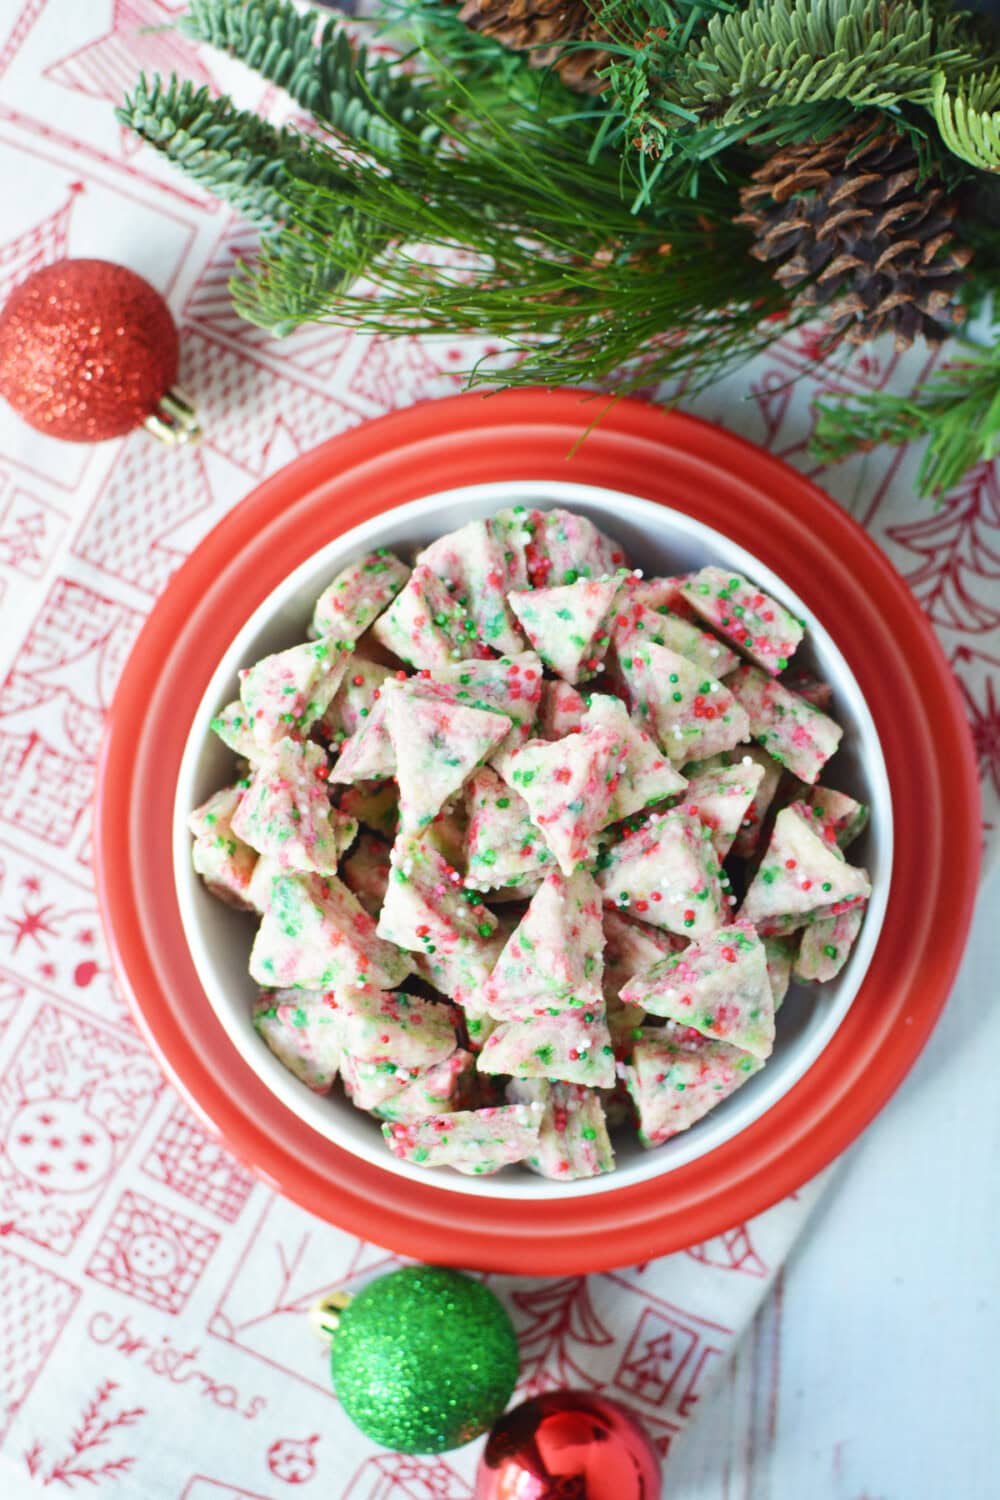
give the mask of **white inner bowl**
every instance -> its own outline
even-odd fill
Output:
[[[278,1098],[322,1136],[381,1168],[439,1189],[496,1198],[527,1199],[575,1196],[612,1191],[666,1173],[715,1149],[765,1114],[809,1069],[837,1030],[855,996],[875,950],[887,902],[893,843],[891,801],[884,761],[873,720],[842,654],[803,600],[752,555],[711,528],[662,505],[611,490],[570,483],[520,481],[462,487],[428,496],[387,511],[334,539],[287,578],[248,619],[225,652],[205,692],[188,735],[176,791],[173,828],[175,881],[184,929],[201,982],[220,1023],[246,1062]],[[841,747],[823,775],[823,783],[863,800],[871,806],[870,825],[850,850],[850,861],[868,868],[873,890],[861,932],[845,968],[833,982],[817,987],[792,987],[778,1016],[776,1048],[763,1069],[695,1126],[653,1150],[644,1150],[629,1130],[615,1132],[616,1171],[596,1178],[558,1184],[515,1166],[486,1178],[465,1177],[446,1169],[430,1171],[396,1160],[382,1141],[378,1120],[354,1108],[336,1088],[333,1096],[316,1096],[275,1058],[252,1028],[251,1007],[257,991],[247,969],[256,918],[227,906],[208,893],[193,870],[186,816],[215,790],[232,782],[234,757],[208,727],[218,708],[238,696],[238,668],[304,640],[314,601],[339,569],[372,547],[387,546],[407,557],[444,533],[517,502],[540,509],[562,506],[585,514],[623,546],[629,562],[650,576],[676,574],[714,563],[744,574],[808,622],[806,640],[794,660],[833,685],[835,716],[845,729]]]

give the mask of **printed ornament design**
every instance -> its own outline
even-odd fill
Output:
[[[308,1482],[316,1473],[315,1445],[319,1442],[319,1433],[302,1440],[284,1438],[276,1440],[269,1448],[267,1454],[267,1464],[270,1471],[276,1478],[295,1485]]]
[[[96,1281],[170,1314],[178,1314],[188,1301],[220,1237],[191,1219],[127,1189],[122,1195],[86,1268],[86,1274]]]
[[[163,1084],[159,1071],[141,1045],[56,1005],[41,1004],[0,1080],[0,1222],[10,1219],[14,1232],[59,1254],[66,1254],[89,1217],[109,1179],[147,1117]]]

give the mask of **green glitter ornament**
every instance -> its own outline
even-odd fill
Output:
[[[319,1328],[332,1336],[331,1371],[335,1391],[348,1417],[373,1441],[402,1453],[431,1454],[459,1447],[489,1429],[507,1406],[519,1372],[518,1346],[511,1319],[494,1294],[480,1282],[445,1268],[410,1266],[376,1279],[351,1300],[335,1294],[317,1309]]]

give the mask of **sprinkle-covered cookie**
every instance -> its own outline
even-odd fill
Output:
[[[487,1040],[477,1059],[477,1067],[482,1072],[507,1075],[517,1078],[546,1078],[598,1088],[612,1088],[615,1078],[614,1053],[600,997],[597,1003],[587,1011],[567,1010],[556,1016],[539,1015],[527,1020],[503,1021]]]
[[[691,776],[679,804],[685,811],[696,815],[710,830],[714,850],[720,861],[726,858],[747,818],[764,775],[764,768],[750,759],[746,765],[740,760],[735,765],[714,767]]]
[[[854,904],[868,898],[872,891],[866,872],[848,864],[838,850],[830,846],[812,826],[809,812],[799,804],[794,804],[778,813],[770,842],[742,903],[741,917],[758,925],[767,924],[770,931],[792,930],[787,924],[771,927],[770,918],[790,918],[799,925],[806,925],[798,918],[830,915],[826,909],[841,903]]]
[[[385,1122],[382,1133],[393,1155],[402,1160],[430,1168],[448,1166],[464,1175],[491,1175],[504,1167],[525,1159],[536,1147],[543,1109],[539,1104],[501,1106],[457,1112],[415,1121]]]
[[[825,983],[836,977],[846,963],[863,922],[866,903],[861,902],[839,915],[820,919],[804,927],[793,971],[795,979],[809,983]]]
[[[622,773],[610,800],[605,819],[605,826],[629,817],[666,798],[679,795],[686,786],[685,778],[679,773],[654,739],[629,717],[625,704],[619,699],[609,695],[595,693],[590,696],[587,709],[581,724],[583,730],[600,727],[614,734],[626,747],[626,755]]]
[[[654,816],[603,854],[596,877],[606,903],[642,921],[689,938],[697,938],[723,924],[724,909],[720,867],[713,848],[710,831],[696,818],[675,809],[665,814]]]
[[[644,1146],[656,1146],[689,1128],[739,1088],[763,1065],[761,1060],[722,1041],[710,1041],[687,1047],[672,1039],[662,1039],[653,1031],[648,1038],[636,1043],[631,1064],[625,1068],[626,1084],[639,1116],[639,1138]]]
[[[344,568],[318,598],[312,616],[311,633],[318,637],[330,637],[350,648],[389,605],[404,586],[411,571],[402,561],[386,548],[380,548]]]
[[[546,665],[562,679],[571,684],[594,677],[600,669],[610,641],[608,621],[614,610],[619,584],[617,577],[580,579],[572,583],[523,593],[511,592],[508,601],[530,643]]]
[[[458,1049],[447,1058],[421,1071],[415,1079],[374,1109],[373,1113],[382,1119],[390,1121],[412,1121],[453,1113],[466,1107],[470,1091],[469,1082],[474,1073],[475,1064],[473,1055],[466,1050]]]
[[[519,1014],[527,997],[546,995],[546,1003],[564,1006],[600,991],[602,975],[601,955],[604,942],[600,891],[589,873],[581,870],[568,877],[556,870],[547,875],[501,953],[484,992],[484,1004],[497,1019]]]
[[[842,792],[817,785],[806,790],[802,799],[811,812],[814,824],[828,842],[832,842],[842,849],[848,847],[864,830],[867,825],[870,811],[867,805]]]
[[[474,520],[435,541],[418,555],[416,563],[429,569],[446,584],[449,594],[466,608],[476,627],[479,640],[498,653],[518,653],[523,647],[523,639],[509,610],[507,600],[508,590],[518,586],[508,578],[521,570],[506,555],[505,537],[497,534],[490,519]]]
[[[201,876],[209,890],[225,903],[244,909],[255,909],[250,887],[257,860],[257,852],[243,841],[233,830],[233,820],[245,791],[242,787],[232,786],[220,790],[188,816],[188,827],[193,836],[192,861],[195,871]]]
[[[415,568],[408,582],[390,606],[374,623],[372,633],[382,646],[413,667],[430,669],[480,654],[475,621],[465,606],[450,594],[444,582],[425,564]]]
[[[328,638],[321,638],[266,657],[240,673],[240,697],[253,738],[261,749],[268,749],[287,736],[305,736],[326,711],[342,681],[349,659],[349,653]]]
[[[403,682],[387,681],[382,694],[386,707],[386,725],[394,749],[399,790],[401,828],[417,832],[425,827],[507,734],[512,722],[506,715],[465,706],[427,694],[419,680],[409,679]]]
[[[559,1181],[579,1180],[600,1175],[614,1169],[614,1154],[609,1136],[601,1095],[595,1090],[571,1084],[541,1080],[515,1079],[507,1085],[506,1095],[510,1103],[540,1103],[544,1107],[536,1150],[525,1160],[525,1165],[542,1176]]]
[[[778,602],[758,589],[737,573],[714,566],[705,566],[686,581],[683,591],[686,599],[695,611],[756,664],[774,675],[785,670],[803,638],[805,624]]]
[[[402,992],[388,993],[368,989],[337,992],[336,999],[344,1051],[359,1061],[390,1061],[410,1070],[427,1068],[451,1056],[456,1049],[457,1041],[452,1008],[446,1004]]]
[[[758,667],[744,664],[727,678],[727,684],[749,719],[749,734],[764,747],[772,758],[809,785],[816,782],[823,767],[835,752],[844,732],[835,721],[803,698],[793,693]]]
[[[542,876],[555,866],[555,860],[540,831],[531,820],[526,802],[492,768],[484,767],[473,773],[465,789],[468,818],[466,857],[467,878],[471,886],[487,891],[502,887],[517,887]]]
[[[317,1094],[329,1093],[337,1076],[342,1054],[339,1016],[325,995],[292,990],[264,990],[254,1004],[252,1016],[254,1028],[281,1063]]]
[[[718,1039],[762,1059],[770,1055],[775,1037],[774,1006],[763,945],[752,924],[739,922],[692,942],[682,953],[668,956],[629,981],[620,994],[625,1003],[638,1005],[651,1014],[685,1025],[708,1037]]]
[[[412,971],[412,963],[404,952],[377,937],[374,921],[350,890],[335,877],[279,874],[272,878],[270,898],[250,954],[250,975],[260,985],[325,990],[367,986],[387,990],[394,989]]]
[[[532,741],[513,754],[502,771],[505,780],[526,802],[532,820],[539,829],[564,873],[569,874],[593,857],[594,835],[603,825],[626,764],[628,746],[621,736],[597,726],[557,743]]]
[[[480,893],[466,886],[460,874],[445,858],[430,839],[400,834],[391,852],[389,880],[377,927],[379,937],[404,949],[420,952],[450,954],[467,938],[488,938],[497,927],[497,918],[483,905]]]
[[[709,675],[702,674],[684,657],[656,643],[634,644],[619,654],[619,666],[625,683],[633,716],[641,726],[654,735],[670,760],[679,766],[730,749],[748,737],[749,724],[746,712],[735,700],[728,687]]]
[[[234,815],[233,827],[238,837],[257,852],[271,856],[282,870],[335,874],[341,853],[349,847],[357,833],[357,822],[331,806],[327,781],[328,763],[326,754],[319,745],[285,738],[276,743],[260,761]]]

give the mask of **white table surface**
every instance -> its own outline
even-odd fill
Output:
[[[1000,1095],[987,1062],[1000,1056],[1000,985],[997,977],[1000,870],[994,868],[981,896],[975,926],[955,990],[929,1045],[887,1108],[847,1155],[723,1381],[679,1440],[664,1473],[665,1500],[992,1500],[1000,1494],[996,1449],[1000,1422]]]

